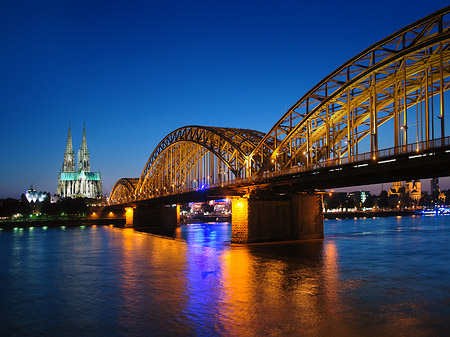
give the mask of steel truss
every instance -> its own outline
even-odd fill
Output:
[[[137,198],[145,198],[172,193],[177,193],[194,189],[203,189],[215,184],[222,184],[234,179],[247,176],[249,163],[248,156],[265,135],[258,131],[245,129],[193,126],[186,126],[173,131],[160,142],[149,158],[139,180],[136,190]]]
[[[110,194],[109,199],[110,202],[126,202],[134,200],[135,193],[135,189],[139,180],[138,178],[120,178],[115,184]]]
[[[392,147],[435,138],[433,117],[440,116],[440,137],[445,137],[444,116],[444,91],[449,89],[450,33],[450,7],[447,7],[404,28],[370,47],[340,67],[320,82],[287,111],[252,152],[252,170],[260,174],[267,171],[276,171],[323,161],[332,158],[352,157],[357,154],[367,135],[371,139],[367,142],[371,152],[375,153],[379,146],[379,127],[384,124],[392,124],[393,142],[387,147]],[[420,114],[411,107],[420,105]],[[436,112],[435,101],[439,101],[439,108]],[[268,158],[264,153],[272,153]],[[385,123],[392,119],[393,123]],[[263,160],[253,160],[255,157]]]
[[[150,156],[139,179],[125,178],[118,180],[111,193],[110,201],[127,200],[143,200],[153,197],[229,184],[242,178],[253,179],[294,170],[305,170],[309,167],[320,167],[336,161],[350,163],[359,159],[361,153],[369,153],[374,161],[383,148],[392,148],[400,152],[419,142],[421,151],[436,138],[445,138],[444,96],[450,85],[450,7],[446,7],[400,30],[368,48],[338,68],[310,90],[283,115],[267,134],[252,130],[244,129],[195,126],[186,126],[173,131],[161,141]]]

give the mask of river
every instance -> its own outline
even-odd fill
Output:
[[[135,231],[105,226],[0,230],[0,336],[307,336],[389,336],[446,335],[450,328],[450,216],[416,216],[366,219],[325,220],[325,239],[291,243],[244,245],[230,245],[231,225],[224,223],[186,225],[177,229],[174,240]]]

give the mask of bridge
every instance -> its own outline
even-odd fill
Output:
[[[450,5],[405,27],[371,46],[342,65],[318,83],[285,112],[267,133],[254,130],[207,126],[185,126],[171,132],[157,146],[151,154],[139,178],[122,178],[117,181],[109,197],[110,204],[126,207],[131,215],[127,221],[135,226],[156,226],[176,224],[177,208],[168,206],[187,202],[232,197],[232,241],[240,243],[323,237],[322,189],[450,175],[450,140],[444,107],[449,103],[448,91],[450,80]]]

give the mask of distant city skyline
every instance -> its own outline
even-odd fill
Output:
[[[371,185],[357,186],[333,189],[334,191],[339,192],[347,192],[361,191],[359,190],[365,191],[369,191],[373,194],[378,195],[381,193],[382,189],[388,191],[394,182],[386,182],[388,183],[373,184]],[[431,192],[431,177],[426,179],[419,179],[422,183],[421,188],[422,192],[427,192],[429,195]],[[439,180],[439,185],[441,190],[446,190],[450,189],[449,184],[449,177],[440,177]]]
[[[1,93],[0,154],[2,161],[0,168],[0,198],[19,198],[32,184],[36,190],[56,193],[58,174],[62,166],[69,122],[75,144],[81,143],[84,122],[88,135],[92,171],[102,171],[103,192],[108,195],[118,178],[138,177],[155,147],[172,130],[185,125],[199,125],[247,128],[267,132],[290,106],[329,73],[366,48],[407,25],[445,6],[443,1],[378,1],[376,5],[362,2],[236,1],[223,2],[199,1],[150,2],[140,1],[25,1],[3,2],[0,6],[0,39],[3,49],[0,58],[2,64],[0,85]],[[382,189],[380,184],[345,191],[367,189],[376,192]],[[440,179],[441,189],[450,189],[450,178]],[[429,179],[423,179],[423,190],[429,191]]]

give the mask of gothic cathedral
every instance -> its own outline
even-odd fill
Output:
[[[87,148],[85,125],[84,124],[82,143],[81,148],[78,152],[78,167],[76,170],[75,157],[72,145],[71,129],[69,123],[69,131],[62,169],[59,174],[57,192],[58,195],[64,198],[71,197],[102,198],[102,191],[101,172],[91,172],[90,167],[89,152]]]

